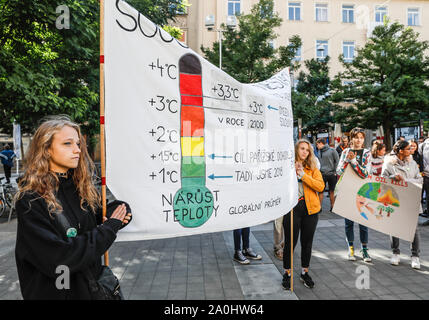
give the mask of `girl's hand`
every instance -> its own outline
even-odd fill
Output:
[[[303,172],[303,167],[302,163],[298,162],[295,162],[296,175],[299,176],[301,176]]]
[[[400,174],[396,174],[398,175],[395,175],[394,179],[396,180],[394,181],[404,181],[404,179]]]
[[[112,214],[110,218],[111,219],[116,219],[121,221],[122,223],[127,224],[131,218],[131,213],[128,213],[127,215],[125,203],[124,205],[123,203],[122,205],[118,206]]]
[[[352,160],[356,157],[356,153],[355,153],[351,151],[350,150],[347,156],[347,159]]]

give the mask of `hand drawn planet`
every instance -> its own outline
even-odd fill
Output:
[[[369,214],[374,215],[377,219],[381,219],[385,215],[390,218],[390,214],[394,212],[394,207],[399,207],[400,203],[398,195],[396,191],[389,185],[375,182],[369,182],[371,183],[366,183],[361,187],[357,193],[356,200],[356,205],[358,209],[360,215],[368,221]]]

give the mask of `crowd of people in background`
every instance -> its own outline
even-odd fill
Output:
[[[330,212],[332,212],[335,203],[337,188],[337,183],[349,165],[359,178],[366,179],[368,175],[384,177],[398,181],[410,182],[422,186],[420,209],[419,215],[429,219],[428,207],[429,201],[429,139],[420,138],[417,142],[414,138],[407,142],[403,136],[398,139],[391,150],[387,150],[386,144],[374,138],[369,149],[365,148],[365,131],[360,128],[355,128],[350,131],[349,136],[343,136],[340,143],[336,149],[330,147],[325,138],[317,139],[315,148],[307,139],[299,139],[295,145],[295,169],[298,187],[298,202],[293,209],[293,228],[291,228],[291,216],[290,212],[274,221],[274,256],[283,262],[284,271],[282,285],[285,290],[290,290],[291,278],[291,252],[295,247],[299,238],[301,245],[301,266],[300,279],[306,287],[313,288],[315,284],[309,272],[313,241],[322,207],[323,196],[325,191],[329,191]],[[234,253],[233,260],[241,264],[249,264],[251,260],[261,260],[262,256],[250,248],[250,227],[233,230],[234,246]],[[347,245],[347,254],[344,255],[347,260],[355,261],[357,256],[355,252],[354,222],[345,218],[345,238]],[[360,256],[364,262],[368,263],[372,262],[369,252],[369,228],[359,223],[359,236],[361,247]],[[11,170],[15,154],[7,144],[0,154],[7,182],[10,183]],[[420,269],[420,236],[417,228],[411,246],[411,268]],[[390,246],[392,253],[390,264],[399,265],[400,261],[399,238],[390,236]],[[78,127],[72,122],[58,122],[62,129],[67,129],[80,140]],[[124,221],[123,227],[130,219],[130,215],[125,219],[125,210],[123,207],[119,221]],[[56,181],[63,181],[63,175],[55,176]],[[51,163],[51,168],[55,162],[47,156],[47,162]],[[74,166],[64,166],[66,171]],[[365,213],[361,212],[363,218],[368,219]],[[87,228],[92,229],[96,224],[92,224]],[[33,145],[33,152],[38,152]],[[429,225],[429,220],[422,225]],[[80,153],[79,145],[76,152]]]
[[[369,175],[386,177],[398,181],[412,182],[422,186],[420,209],[420,216],[429,218],[427,206],[429,202],[429,139],[420,138],[417,142],[414,138],[408,141],[401,135],[390,151],[382,141],[374,139],[369,149],[365,148],[365,131],[358,127],[350,131],[349,136],[344,135],[341,139],[341,143],[334,149],[322,138],[316,140],[315,147],[307,140],[301,139],[295,144],[295,168],[298,181],[298,204],[294,207],[293,234],[291,236],[291,216],[290,212],[274,221],[274,256],[283,262],[284,271],[282,285],[285,290],[290,290],[291,274],[291,238],[293,238],[292,246],[295,247],[299,237],[301,245],[301,268],[300,279],[306,287],[313,288],[315,284],[309,273],[313,240],[322,206],[323,195],[325,191],[329,191],[330,211],[332,212],[336,196],[336,185],[347,167],[351,167],[357,176],[363,179]],[[345,218],[345,237],[347,244],[347,254],[345,258],[352,261],[356,260],[354,240],[354,222]],[[372,259],[369,254],[369,234],[368,227],[359,224],[359,236],[361,245],[360,256],[364,262],[371,263]],[[417,227],[414,238],[410,245],[411,253],[411,268],[420,270],[420,235]],[[390,263],[395,266],[400,264],[399,238],[390,236],[390,248],[392,252]],[[367,219],[365,212],[361,212],[362,216]],[[428,220],[421,225],[429,225]]]

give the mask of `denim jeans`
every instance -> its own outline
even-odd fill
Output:
[[[237,251],[241,250],[241,239],[243,243],[243,249],[248,249],[249,247],[250,227],[245,227],[247,228],[237,229],[233,231],[234,239],[234,247],[235,251]]]
[[[354,222],[350,220],[346,219],[345,220],[345,228],[346,238],[349,245],[349,246],[353,245],[354,239],[354,231],[353,226],[354,228]],[[365,246],[368,242],[368,228],[365,226],[359,224],[359,228],[360,238],[361,244],[365,244]]]

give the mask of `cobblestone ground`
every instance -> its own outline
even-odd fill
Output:
[[[370,230],[369,238],[369,251],[373,259],[373,263],[364,263],[362,259],[352,262],[346,260],[347,250],[344,228],[344,219],[330,212],[328,200],[325,196],[323,208],[314,240],[310,272],[316,285],[313,289],[306,289],[299,280],[300,264],[300,245],[296,247],[294,258],[294,293],[281,289],[282,263],[273,256],[273,233],[272,222],[251,228],[251,247],[263,256],[262,261],[252,261],[250,265],[242,266],[232,260],[233,250],[232,231],[160,240],[121,242],[115,242],[109,252],[110,265],[115,273],[120,279],[123,292],[127,299],[215,300],[290,299],[310,300],[373,299],[429,299],[429,226],[419,226],[421,237],[421,270],[413,270],[410,266],[410,252],[409,243],[400,241],[401,263],[398,267],[389,264],[390,255],[389,236]],[[0,217],[0,299],[21,299],[14,255],[16,221],[15,217],[7,224],[7,217]],[[369,289],[357,289],[356,284],[361,266],[369,273]],[[354,233],[358,236],[358,228],[356,224]],[[420,217],[420,222],[426,221]],[[355,245],[359,246],[358,240]]]

